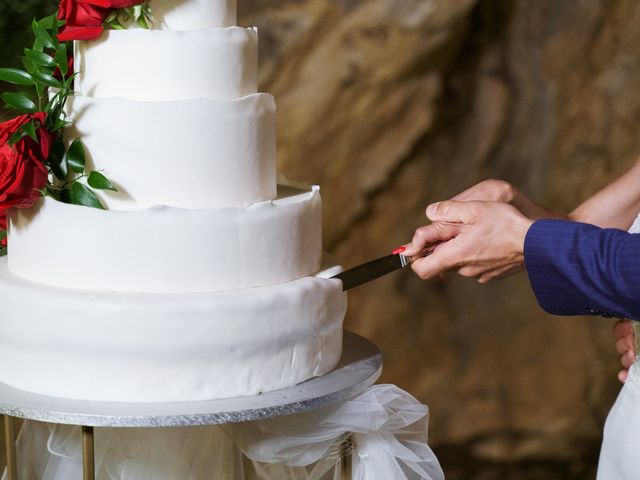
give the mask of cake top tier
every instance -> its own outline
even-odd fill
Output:
[[[223,27],[233,26],[237,24],[237,17],[236,0],[151,0],[150,4],[153,17],[157,20],[159,28],[173,30],[186,30]]]

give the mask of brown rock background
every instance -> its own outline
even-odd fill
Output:
[[[324,190],[326,249],[335,252],[347,266],[384,254],[410,239],[414,229],[424,222],[423,208],[432,201],[444,199],[484,178],[502,178],[514,182],[537,201],[567,211],[624,170],[640,152],[640,2],[629,0],[239,0],[240,23],[261,28],[261,89],[275,93],[279,106],[279,167],[287,176],[320,184]],[[598,318],[553,318],[540,311],[524,274],[486,287],[453,276],[426,284],[404,271],[351,292],[347,326],[375,341],[385,353],[384,382],[396,383],[432,407],[430,438],[449,479],[593,479],[603,421],[618,389],[610,321]],[[5,0],[0,6],[1,59],[15,58],[22,26],[15,16],[44,6],[39,1]]]
[[[511,180],[539,202],[568,210],[623,171],[640,152],[640,3],[633,1],[577,0],[506,1],[440,0],[256,0],[239,2],[242,24],[260,26],[262,88],[275,94],[279,105],[279,167],[287,176],[319,183],[323,188],[326,247],[349,266],[377,256],[408,240],[424,219],[423,209],[429,202],[446,198],[482,179],[496,177]],[[599,318],[553,318],[539,310],[524,274],[486,287],[452,276],[441,282],[424,283],[405,271],[351,292],[347,326],[375,341],[385,353],[384,381],[398,384],[432,407],[430,438],[450,479],[491,478],[593,478],[604,418],[618,390],[611,321]]]

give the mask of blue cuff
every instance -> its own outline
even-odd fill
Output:
[[[628,283],[637,281],[640,289],[640,276],[634,274],[632,262],[637,262],[638,255],[629,249],[629,237],[637,237],[632,239],[638,249],[640,238],[619,230],[609,229],[604,230],[592,225],[562,220],[538,220],[532,225],[526,235],[524,249],[525,262],[530,282],[540,306],[549,313],[557,315],[598,315],[608,317],[640,318],[640,290],[633,285],[630,291]],[[640,262],[636,271],[640,273]],[[629,258],[629,253],[636,258]]]

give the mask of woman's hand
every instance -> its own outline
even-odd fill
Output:
[[[613,333],[616,340],[616,350],[620,355],[620,359],[623,369],[619,371],[618,378],[623,384],[626,380],[628,375],[628,370],[635,361],[636,356],[635,347],[635,339],[632,322],[628,320],[619,320],[614,324]]]
[[[518,189],[513,185],[506,181],[493,179],[480,182],[452,198],[452,200],[459,201],[471,201],[494,202],[507,203],[518,209],[523,215],[534,220],[538,219],[547,218],[567,219],[568,217],[558,212],[546,208],[532,201]]]
[[[491,202],[512,203],[516,196],[517,190],[508,182],[502,180],[492,179],[482,181],[453,197],[452,200],[459,201],[482,201]]]

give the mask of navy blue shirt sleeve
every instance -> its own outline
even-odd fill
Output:
[[[526,236],[524,250],[526,267],[532,287],[540,305],[547,312],[557,315],[599,315],[607,317],[621,317],[640,320],[640,235],[616,229],[603,229],[583,223],[559,220],[538,220],[531,226]]]

